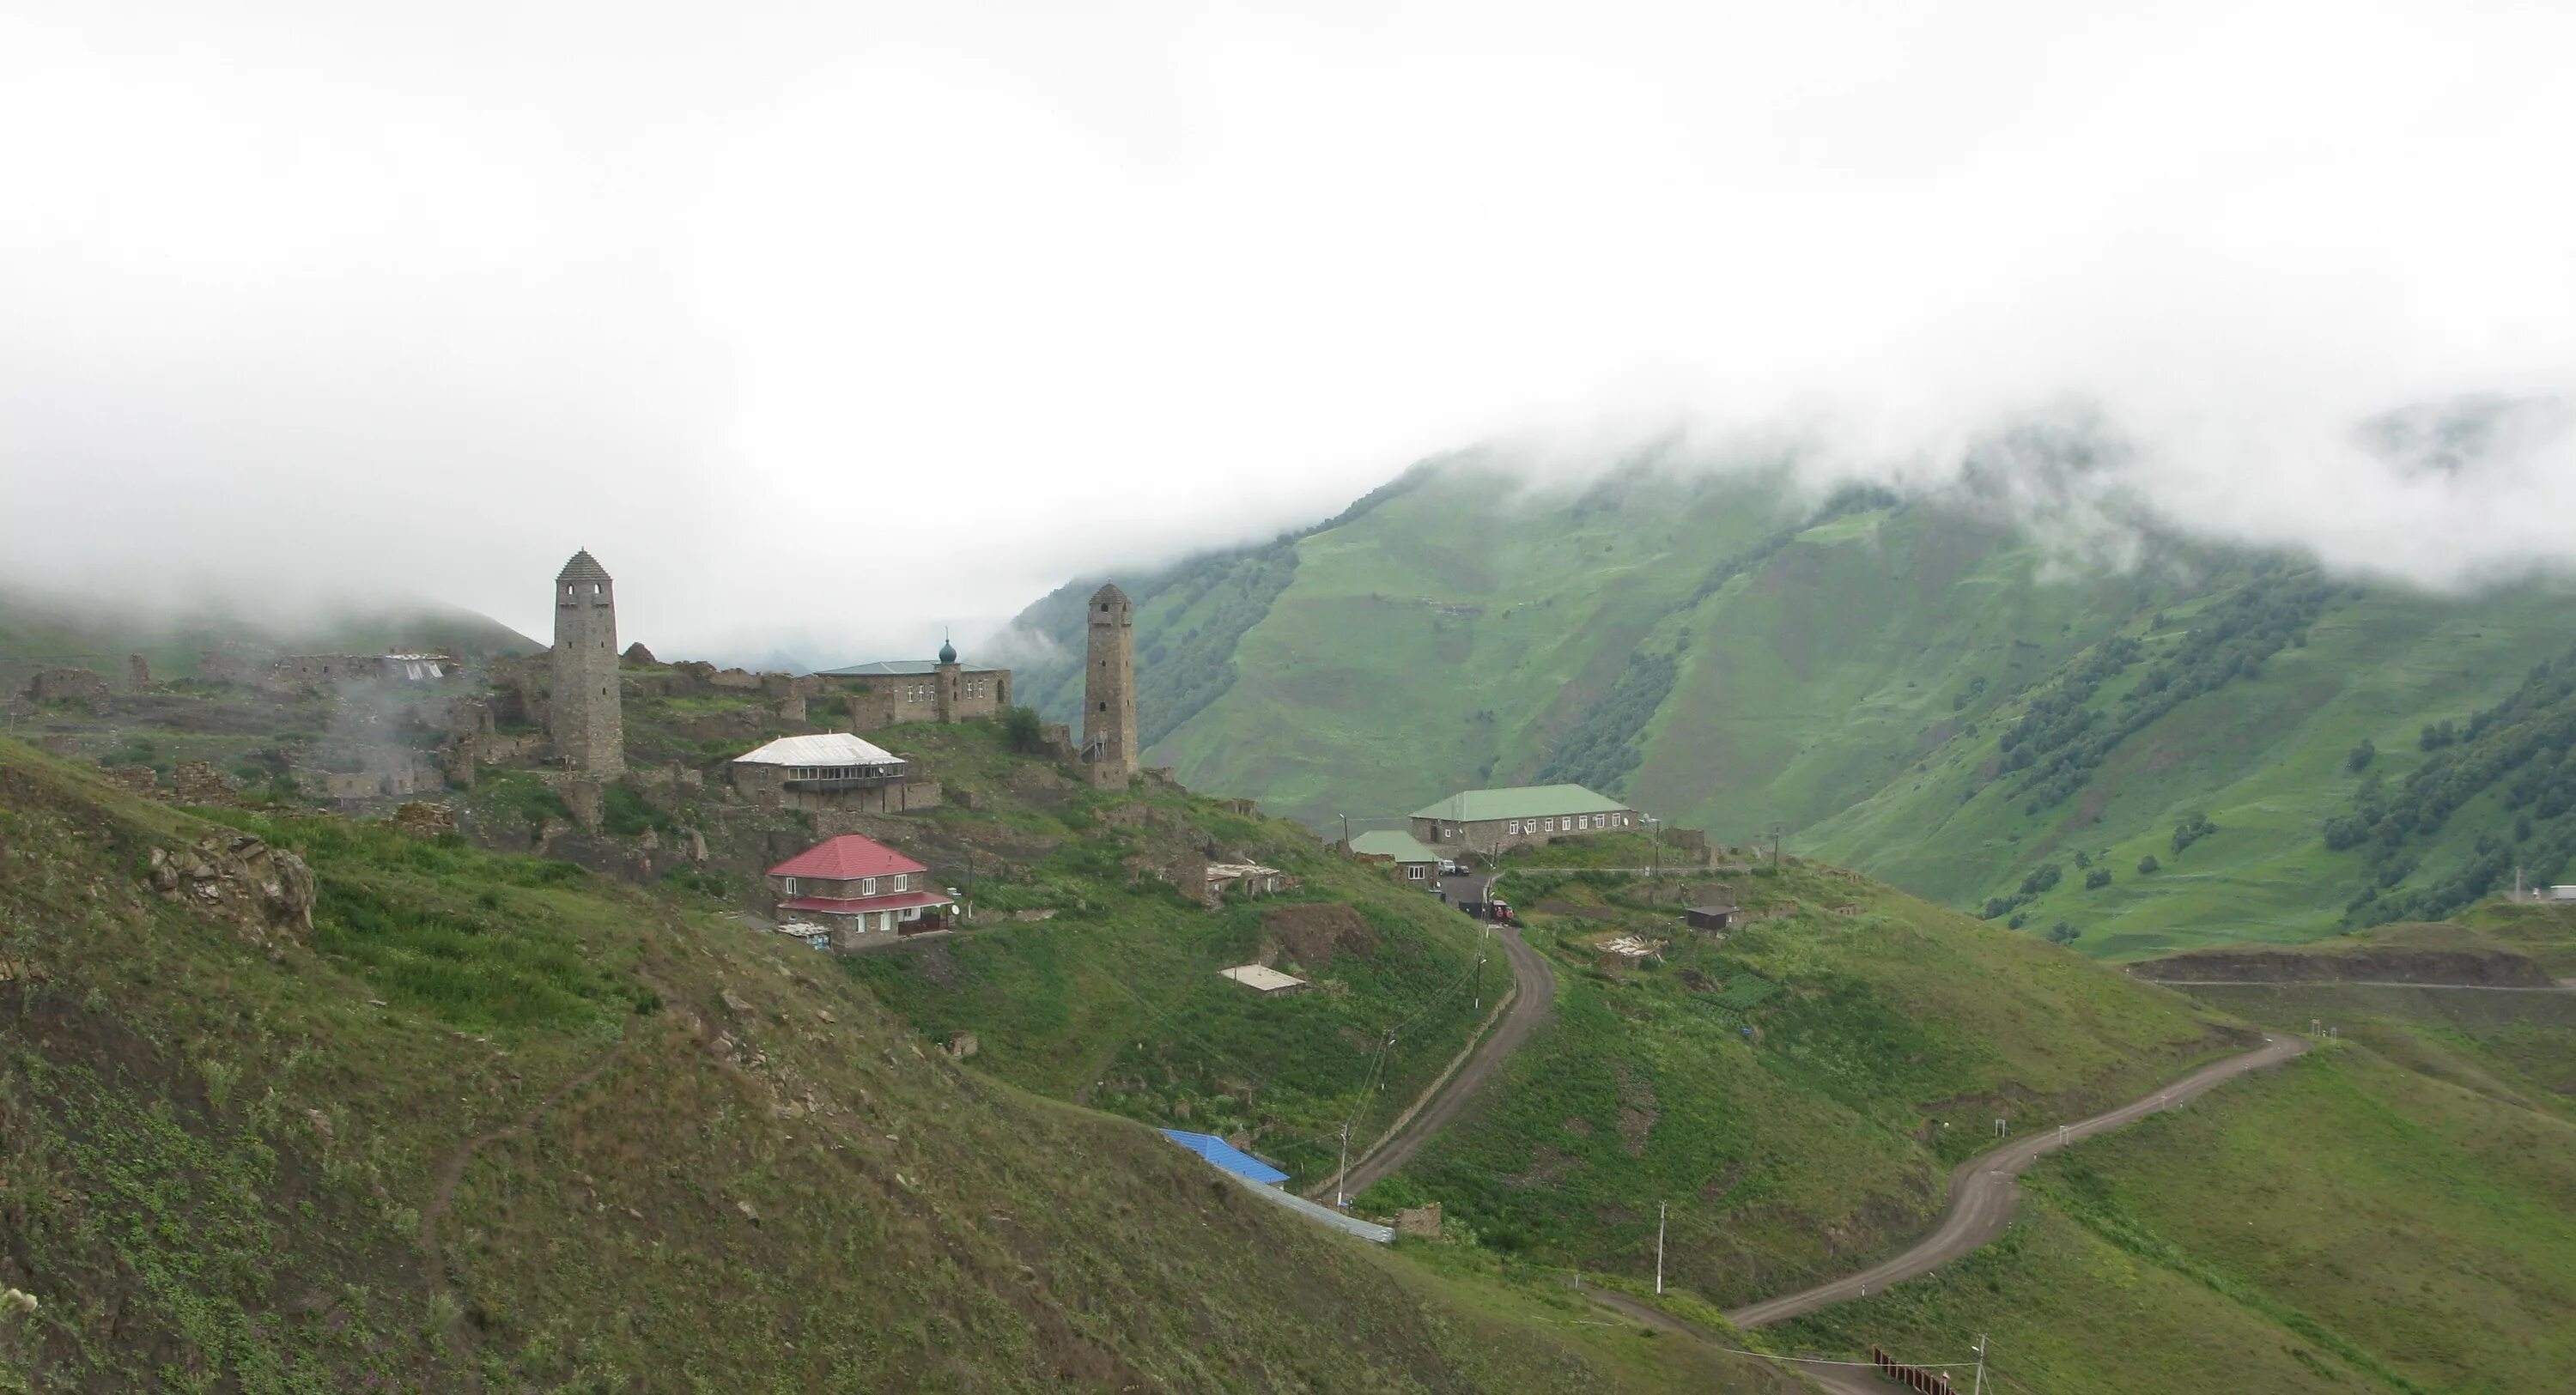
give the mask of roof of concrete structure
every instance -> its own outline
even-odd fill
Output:
[[[1231,980],[1265,993],[1292,987],[1304,986],[1306,981],[1259,964],[1250,964],[1219,970],[1220,975]]]
[[[1217,1136],[1165,1128],[1160,1130],[1167,1138],[1197,1154],[1214,1166],[1267,1186],[1285,1181],[1289,1175],[1235,1148]]]
[[[558,581],[595,581],[606,582],[612,579],[599,562],[584,549],[576,552],[567,562],[558,577]]]
[[[935,660],[896,660],[892,661],[874,661],[818,671],[816,676],[841,677],[913,677],[934,675],[940,666]],[[973,664],[959,664],[962,673],[989,673],[1003,671],[992,667]]]
[[[1464,791],[1413,813],[1412,817],[1464,823],[1505,819],[1615,812],[1629,808],[1625,804],[1574,784],[1553,785]]]
[[[1399,863],[1423,863],[1441,861],[1441,856],[1405,832],[1392,830],[1364,832],[1351,840],[1351,850],[1355,855],[1389,857]]]
[[[1205,872],[1210,880],[1230,879],[1249,876],[1280,875],[1280,870],[1260,864],[1238,864],[1212,863],[1206,865]]]
[[[733,762],[769,765],[835,767],[839,766],[905,764],[902,759],[852,734],[833,732],[779,738],[735,758]]]
[[[769,875],[839,881],[915,872],[927,872],[926,866],[859,834],[839,835],[769,869]]]

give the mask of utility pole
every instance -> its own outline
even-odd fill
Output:
[[[1645,821],[1649,828],[1652,839],[1652,875],[1660,876],[1660,834],[1661,820],[1653,816],[1645,816]]]
[[[1659,1296],[1664,1293],[1663,1263],[1664,1255],[1666,1202],[1658,1200],[1658,1231],[1656,1257],[1656,1283],[1655,1292]]]
[[[1771,864],[1775,872],[1780,866],[1780,847],[1782,832],[1782,825],[1775,821],[1771,826],[1772,842],[1772,853]]]
[[[1491,938],[1490,922],[1484,922],[1481,927],[1479,944],[1475,962],[1475,990],[1472,1008],[1481,1010],[1481,971],[1486,955],[1486,950]]]
[[[1341,851],[1348,855],[1350,847],[1349,817],[1347,813],[1339,814],[1342,833],[1342,844]]]
[[[1987,1338],[1986,1334],[1981,1334],[1975,1347],[1977,1358],[1976,1374],[1972,1395],[1982,1395],[1982,1377],[1986,1354]]]
[[[1341,1130],[1341,1141],[1340,1164],[1336,1176],[1336,1209],[1344,1209],[1347,1199],[1345,1189],[1347,1178],[1348,1157],[1349,1123],[1346,1121]]]

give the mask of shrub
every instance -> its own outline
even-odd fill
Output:
[[[2193,843],[2219,831],[2218,827],[2208,819],[2205,813],[2193,812],[2178,822],[2173,832],[2171,843],[2172,852],[2177,856]]]
[[[2079,933],[2068,921],[2061,919],[2056,922],[2047,933],[2047,937],[2050,942],[2061,945],[2069,944],[2079,937]]]
[[[2137,871],[2142,875],[2154,874],[2159,868],[2160,863],[2154,855],[2150,854],[2142,857],[2137,865]]]
[[[2346,765],[2348,771],[2357,774],[2367,768],[2375,758],[2376,751],[2374,743],[2365,738],[2348,753]]]
[[[1024,754],[1034,754],[1042,750],[1044,744],[1043,725],[1040,715],[1034,708],[1015,705],[1005,709],[1001,716],[1001,727],[1006,742],[1011,750]]]
[[[2019,893],[2025,897],[2036,896],[2053,888],[2061,880],[2063,868],[2052,862],[2039,867],[2026,876],[2019,886]]]
[[[2114,878],[2108,867],[2098,867],[2091,870],[2086,877],[2084,885],[2087,890],[2096,890],[2109,885]]]

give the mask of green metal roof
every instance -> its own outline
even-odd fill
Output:
[[[1556,785],[1464,791],[1416,812],[1411,817],[1461,823],[1623,811],[1629,807],[1579,785],[1563,784]]]
[[[899,660],[863,663],[819,671],[816,676],[847,677],[907,677],[930,676],[937,672],[937,663],[929,660]],[[960,672],[971,674],[991,673],[999,670],[979,665],[963,664]]]
[[[1351,840],[1352,852],[1357,855],[1389,857],[1400,863],[1424,863],[1441,861],[1440,855],[1402,831],[1383,830],[1361,833]]]

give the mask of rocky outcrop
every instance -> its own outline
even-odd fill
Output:
[[[201,838],[189,849],[152,849],[145,880],[164,898],[189,904],[233,922],[245,939],[278,957],[287,944],[309,945],[317,883],[308,865],[295,853],[273,848],[254,835],[239,833]]]
[[[452,805],[427,801],[409,801],[398,805],[392,816],[393,824],[404,832],[424,837],[433,837],[457,831],[456,813]]]
[[[240,783],[205,760],[181,761],[174,769],[173,777],[176,801],[184,804],[215,805],[232,803],[240,788]]]

